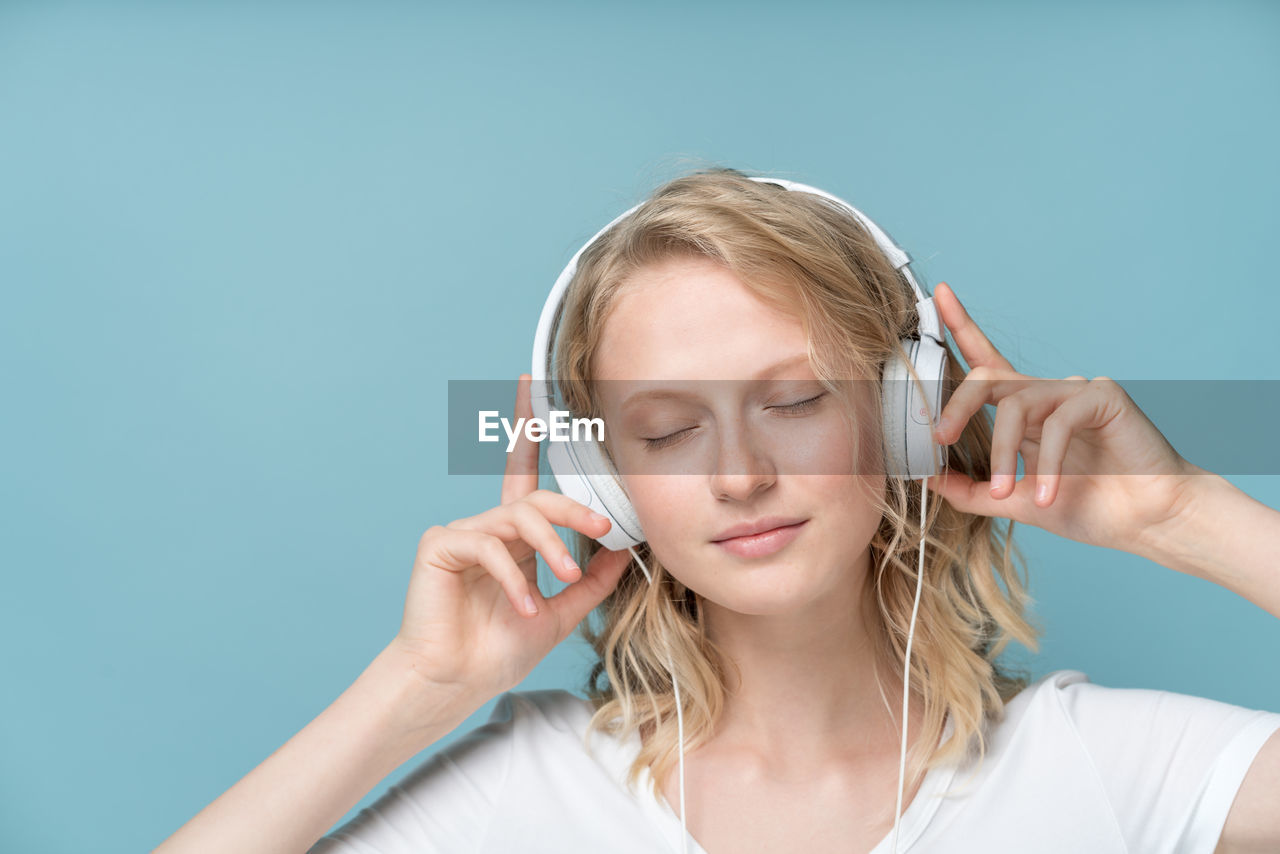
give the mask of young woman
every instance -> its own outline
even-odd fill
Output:
[[[1078,671],[1056,671],[1029,685],[996,660],[1011,639],[1036,648],[1011,536],[1016,521],[1099,546],[1122,549],[1227,587],[1280,618],[1280,515],[1178,455],[1118,384],[1105,377],[1043,380],[1021,374],[994,348],[945,283],[932,301],[971,369],[966,376],[947,347],[949,394],[932,435],[945,452],[945,471],[917,480],[886,475],[882,405],[885,368],[924,321],[912,283],[848,206],[722,168],[674,179],[582,250],[560,313],[554,374],[573,413],[603,417],[607,453],[644,536],[626,550],[601,546],[617,521],[537,484],[539,445],[521,437],[509,459],[498,507],[430,529],[420,539],[399,634],[332,706],[166,841],[158,851],[379,852],[635,851],[764,852],[1247,852],[1280,850],[1280,715],[1169,692],[1096,686]],[[566,691],[513,691],[539,660],[579,626],[598,656],[583,699]],[[316,840],[382,779],[500,694],[492,720],[432,756],[339,831]],[[537,555],[569,586],[550,599],[537,589]],[[520,377],[515,415],[532,418],[529,377]],[[572,551],[551,526],[575,531]]]

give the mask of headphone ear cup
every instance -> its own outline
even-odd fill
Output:
[[[621,481],[601,442],[570,437],[570,441],[552,441],[545,443],[547,463],[562,494],[598,513],[607,517],[611,523],[609,531],[595,539],[608,549],[618,551],[643,543],[645,538],[634,509],[622,486]],[[544,379],[534,379],[531,388],[531,402],[535,417],[547,420],[555,406],[550,388]],[[538,365],[535,360],[535,378]]]
[[[927,336],[921,339],[905,338],[900,342],[906,353],[906,359],[899,355],[886,362],[882,377],[883,435],[887,477],[917,479],[938,475],[943,467],[942,449],[933,438],[932,432],[945,401],[945,385],[947,356],[945,348]],[[908,364],[913,366],[923,388],[923,395],[911,375]]]
[[[573,440],[559,445],[568,448],[569,459],[580,482],[598,500],[581,502],[609,517],[612,523],[608,532],[596,539],[608,549],[617,551],[641,544],[645,539],[641,526],[614,466],[599,442],[592,440]]]
[[[886,477],[903,479],[908,471],[905,422],[906,412],[906,394],[909,376],[905,363],[900,355],[896,354],[884,365],[882,378],[883,439]],[[903,346],[909,346],[915,342],[903,339]]]

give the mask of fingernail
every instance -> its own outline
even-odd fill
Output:
[[[526,595],[524,602],[525,610],[531,615],[536,615],[538,611],[537,607],[531,595]]]
[[[598,513],[592,512],[592,520],[596,522],[609,521],[608,517]]]
[[[1048,496],[1049,488],[1047,484],[1041,484],[1037,488],[1036,497],[1037,503],[1043,503]]]
[[[1007,474],[998,474],[993,476],[992,481],[991,492],[994,493],[1001,490],[1012,482],[1012,476]]]
[[[580,567],[579,567],[570,555],[565,555],[562,560],[562,564],[566,571],[570,573],[577,572],[580,576],[581,572]]]
[[[951,424],[949,419],[945,417],[940,417],[935,428],[935,435],[940,438],[945,437],[948,433],[951,427]]]

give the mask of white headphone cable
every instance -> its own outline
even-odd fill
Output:
[[[898,837],[902,805],[907,747],[910,655],[921,593],[924,569],[925,519],[928,490],[927,491],[927,476],[921,479],[921,499],[920,526],[922,537],[919,549],[919,556],[916,591],[910,621],[905,656],[903,687],[903,711],[899,777],[891,853],[898,854]]]

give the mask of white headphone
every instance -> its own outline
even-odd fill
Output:
[[[778,185],[788,190],[814,194],[833,201],[856,217],[874,238],[881,251],[903,275],[917,296],[918,337],[901,338],[902,354],[886,363],[882,376],[883,440],[887,477],[921,480],[938,474],[942,467],[942,449],[931,437],[941,405],[945,405],[947,355],[934,299],[925,295],[909,269],[910,258],[878,225],[845,201],[812,186],[777,178],[752,176],[750,180]],[[546,443],[548,463],[562,493],[610,519],[610,529],[597,540],[609,550],[628,549],[652,584],[652,576],[634,548],[646,539],[619,476],[601,445],[593,439]],[[554,382],[548,383],[555,329],[566,290],[577,270],[578,258],[596,239],[640,207],[638,203],[602,228],[574,254],[551,290],[540,316],[533,347],[531,400],[534,416],[549,424],[550,410],[566,408],[558,402]],[[922,538],[915,600],[908,636],[904,674],[903,725],[899,782],[892,851],[896,852],[905,767],[908,683],[911,647],[923,573],[923,544]],[[669,660],[675,696],[680,746],[680,809],[683,844],[687,852],[688,829],[685,823],[682,708],[674,668]],[[922,480],[920,524],[923,532],[927,491]],[[909,366],[913,367],[920,382],[912,382]]]

